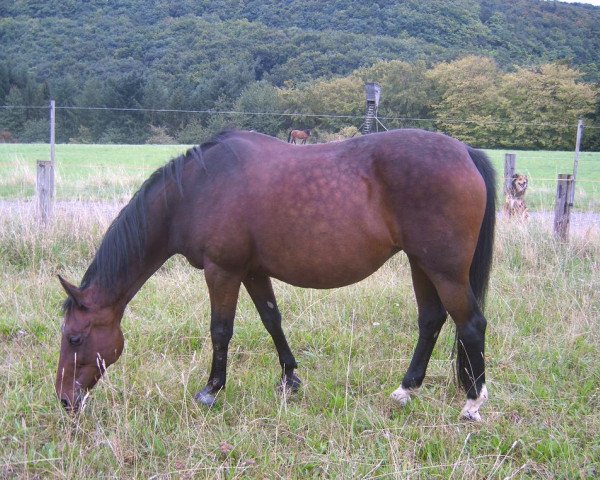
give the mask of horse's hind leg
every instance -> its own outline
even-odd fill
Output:
[[[434,280],[437,290],[444,305],[455,322],[457,335],[457,375],[460,382],[467,393],[467,401],[461,413],[462,418],[478,421],[482,419],[478,410],[488,397],[487,389],[485,385],[485,368],[484,351],[486,320],[479,307],[467,278],[458,279],[447,274],[440,276]]]
[[[265,276],[252,276],[244,279],[244,284],[256,307],[264,326],[271,336],[276,348],[282,370],[282,377],[280,388],[284,391],[297,391],[301,382],[294,372],[297,367],[296,361],[290,349],[286,338],[281,326],[281,315],[278,309],[273,290],[270,278]]]
[[[209,291],[211,307],[211,316],[210,329],[213,351],[211,370],[206,387],[195,395],[196,401],[208,406],[215,404],[217,392],[225,386],[228,348],[233,332],[234,319],[241,279],[238,275],[228,272],[213,264],[205,265],[205,276]]]
[[[435,287],[413,257],[409,256],[414,290],[418,307],[418,314],[419,336],[409,368],[399,388],[392,393],[392,398],[404,406],[410,399],[411,393],[420,387],[423,381],[431,355],[440,331],[447,317],[446,311],[439,297]]]

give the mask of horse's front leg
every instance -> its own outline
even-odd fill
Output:
[[[228,350],[229,343],[233,333],[234,318],[241,281],[241,276],[234,273],[228,272],[213,264],[205,265],[205,276],[209,291],[211,306],[211,314],[210,329],[213,351],[211,371],[206,387],[195,395],[195,401],[211,407],[216,401],[216,394],[225,386]]]
[[[297,363],[293,355],[281,326],[281,315],[278,309],[270,278],[266,276],[249,276],[244,280],[244,284],[253,301],[263,323],[272,338],[276,348],[282,370],[282,377],[281,382],[278,388],[283,392],[297,392],[301,382],[294,372],[297,367]]]

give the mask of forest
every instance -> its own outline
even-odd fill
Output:
[[[415,127],[440,130],[478,146],[557,149],[572,148],[577,118],[584,118],[588,126],[584,139],[584,148],[600,150],[600,109],[598,87],[600,80],[600,7],[540,0],[468,0],[420,2],[416,0],[359,2],[355,0],[305,1],[238,0],[162,2],[142,0],[49,1],[7,2],[0,7],[0,141],[37,142],[48,138],[48,100],[57,102],[57,140],[61,142],[98,143],[200,143],[223,128],[248,128],[283,137],[291,127],[314,128],[317,141],[354,135],[364,113],[363,83],[374,80],[383,86],[379,115],[386,128]],[[89,110],[98,107],[135,110]],[[163,111],[185,109],[188,113]]]

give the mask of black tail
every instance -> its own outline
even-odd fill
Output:
[[[469,155],[483,178],[486,186],[487,195],[485,211],[476,248],[470,270],[470,280],[471,288],[481,311],[479,315],[479,325],[481,329],[480,335],[484,335],[486,322],[483,313],[492,263],[495,225],[496,217],[496,173],[490,161],[484,152],[468,147]],[[469,359],[464,345],[458,345],[458,330],[455,338],[454,351],[456,355],[456,375],[458,383],[464,388],[470,398],[476,398],[479,394],[476,385],[476,380],[485,381],[485,379],[474,379],[469,372],[473,372],[473,366],[471,362],[482,362],[483,358]]]
[[[490,273],[492,264],[494,236],[496,217],[496,173],[487,155],[482,151],[468,147],[468,151],[470,156],[485,182],[487,193],[487,198],[485,211],[473,260],[470,270],[470,282],[472,290],[482,311],[484,308]]]
[[[288,135],[288,137],[287,142],[290,143],[292,134],[292,131],[290,131]]]

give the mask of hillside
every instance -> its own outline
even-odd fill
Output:
[[[456,0],[452,2],[433,0],[423,2],[418,0],[361,2],[356,0],[329,2],[314,0],[281,2],[270,0],[240,0],[161,2],[146,0],[94,1],[84,2],[50,0],[4,3],[0,8],[1,61],[18,63],[33,71],[39,81],[69,75],[78,80],[93,75],[103,77],[141,70],[167,77],[194,79],[236,58],[252,64],[256,79],[267,78],[277,86],[288,80],[298,82],[324,76],[344,74],[379,59],[424,60],[434,62],[472,53],[491,56],[503,67],[562,59],[569,61],[597,81],[600,74],[600,8],[585,5],[533,0]]]
[[[0,105],[44,105],[51,96],[61,105],[194,109],[231,109],[246,87],[259,80],[275,87],[303,86],[319,80],[347,76],[358,69],[367,68],[380,61],[399,60],[429,68],[443,61],[450,61],[472,54],[494,59],[501,71],[558,61],[572,66],[582,73],[584,82],[600,82],[600,7],[535,0],[477,0],[431,1],[408,0],[360,2],[356,0],[320,1],[233,0],[162,2],[147,0],[93,0],[86,2],[52,0],[2,3],[0,9]],[[3,120],[0,130],[33,132],[18,138],[35,138],[42,126],[35,112],[27,112],[26,117]],[[82,120],[74,114],[63,119],[62,140],[69,140]],[[147,124],[139,135],[128,130],[123,139],[147,138]],[[185,120],[170,124],[170,130],[184,128]],[[109,135],[106,140],[123,141]]]

